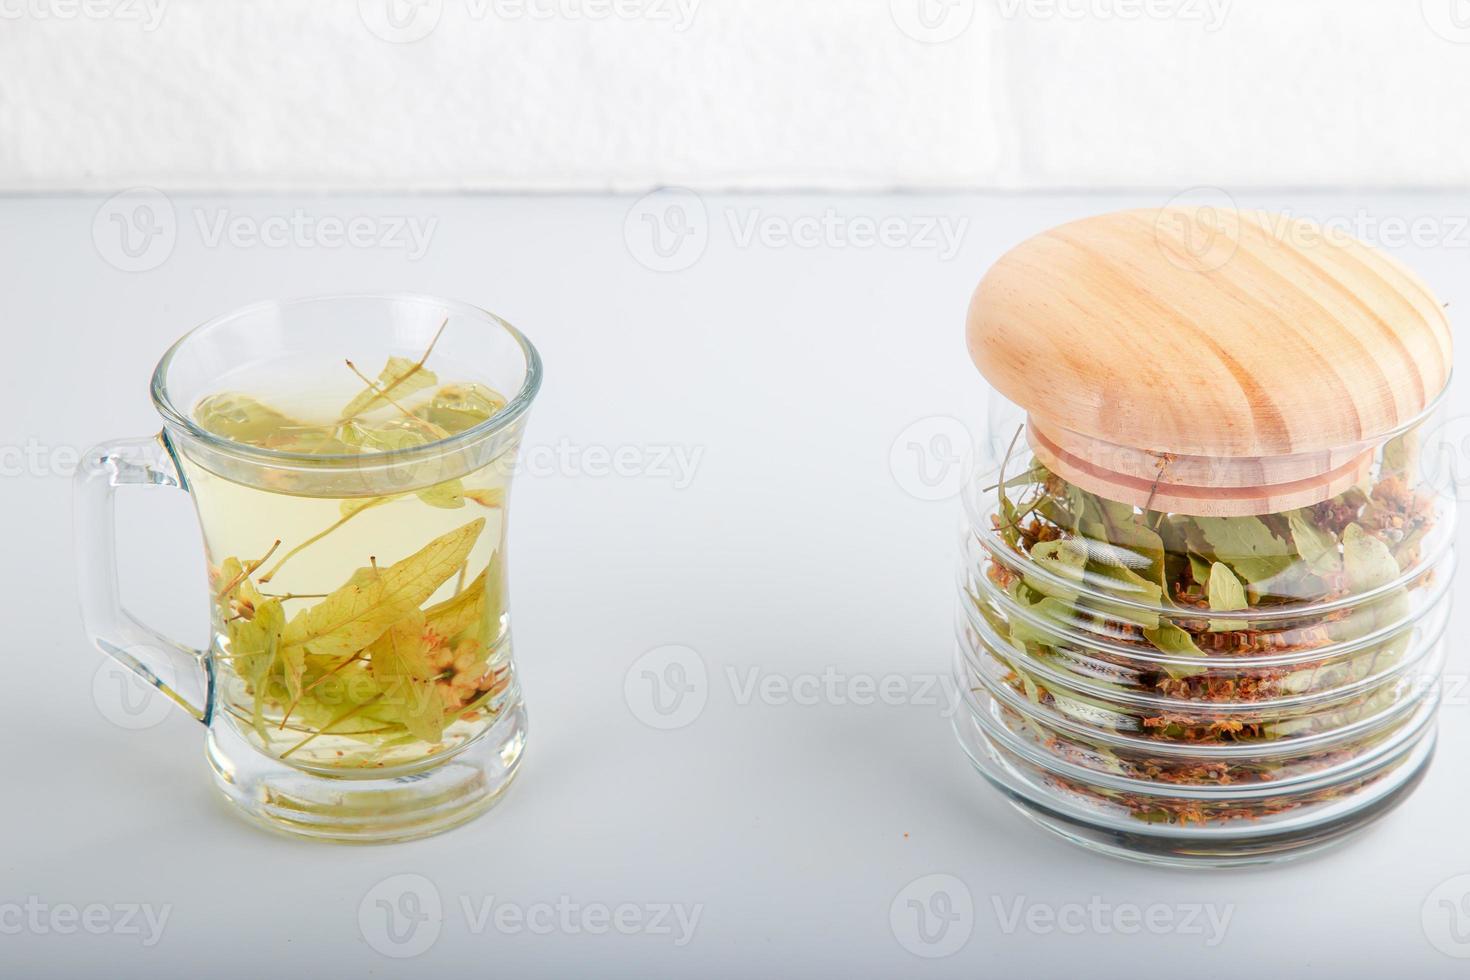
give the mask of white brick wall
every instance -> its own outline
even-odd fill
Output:
[[[0,190],[37,190],[154,185],[169,189],[634,189],[668,182],[707,187],[1053,187],[1301,184],[1459,186],[1470,178],[1470,0],[249,0],[0,0]]]

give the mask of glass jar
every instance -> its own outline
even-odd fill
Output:
[[[979,368],[1005,393],[992,398],[985,466],[967,490],[955,671],[967,708],[956,716],[956,733],[976,767],[1026,814],[1063,837],[1117,855],[1163,863],[1224,866],[1268,861],[1312,851],[1359,829],[1400,802],[1418,783],[1432,755],[1453,553],[1454,500],[1425,486],[1419,451],[1448,379],[1447,331],[1430,316],[1404,316],[1392,326],[1408,348],[1435,355],[1400,361],[1420,372],[1411,385],[1341,340],[1356,325],[1329,318],[1298,320],[1273,348],[1240,326],[1241,294],[1265,308],[1291,306],[1279,279],[1253,291],[1273,263],[1299,262],[1246,218],[1234,231],[1253,267],[1191,269],[1158,240],[1163,219],[1134,212],[1068,226],[1016,249],[986,276],[970,312],[970,346]],[[1282,415],[1289,446],[1256,425],[1254,446],[1240,443],[1239,416],[1209,414],[1210,402],[1239,398],[1244,385],[1218,392],[1199,389],[1244,370],[1264,385],[1277,375],[1299,386],[1287,397],[1263,387],[1260,397],[1342,413],[1356,407],[1340,390],[1386,407],[1384,424],[1358,411],[1352,442],[1326,427]],[[1167,364],[1124,350],[1137,367],[1129,374],[1061,356],[1044,379],[1000,362],[1037,366],[1035,351],[1077,321],[1100,344],[1140,333],[1179,358]],[[1136,321],[1086,322],[1100,291],[1116,294],[1122,281],[1141,298]],[[1158,299],[1190,289],[1197,322],[1214,309],[1209,334],[1180,339],[1182,304]],[[1331,380],[1354,369],[1382,375],[1393,399]],[[1041,254],[1047,257],[1044,297],[1028,307],[1015,301],[1015,284],[1027,276],[1034,289]],[[1329,291],[1366,285],[1311,284],[1322,310]],[[1205,301],[1228,291],[1231,304]]]

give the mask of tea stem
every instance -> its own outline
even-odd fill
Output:
[[[225,599],[231,592],[250,576],[273,555],[281,543],[281,539],[276,539],[270,548],[261,558],[247,563],[235,578],[218,592],[216,596],[217,601]],[[263,578],[259,581],[264,582],[268,578]]]
[[[361,372],[350,359],[344,362],[349,369],[368,385],[369,389],[399,411],[408,420],[414,423],[424,430],[435,439],[442,439],[447,437],[447,431],[425,419],[421,419],[387,394],[385,390]]]
[[[329,733],[330,729],[353,716],[358,712],[370,706],[385,695],[379,694],[371,699],[350,709],[290,748],[278,757],[283,760],[320,736]]]
[[[447,327],[450,317],[445,317],[432,339],[428,347],[415,365],[408,371],[380,390],[378,386],[366,378],[370,390],[382,397],[387,398],[389,393],[423,368],[427,360]],[[339,425],[353,420],[357,416],[353,415],[339,419]],[[353,371],[361,376],[354,366]]]
[[[360,514],[374,507],[387,502],[389,498],[378,498],[344,516],[327,528],[298,545],[286,553],[274,566],[258,579],[259,584],[263,585],[271,581],[287,561],[311,545],[321,540]]]

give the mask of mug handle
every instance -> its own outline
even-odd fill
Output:
[[[119,592],[115,524],[115,497],[118,486],[163,486],[188,491],[162,432],[157,436],[108,442],[92,448],[83,457],[74,481],[74,513],[81,613],[88,636],[98,649],[116,659],[204,724],[208,724],[212,707],[213,669],[207,653],[179,643],[146,626],[122,606]]]

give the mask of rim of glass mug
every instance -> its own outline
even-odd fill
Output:
[[[268,300],[250,304],[206,321],[188,331],[168,348],[154,370],[150,385],[153,404],[166,423],[217,451],[267,464],[286,465],[296,464],[318,468],[361,466],[365,463],[389,465],[407,464],[431,458],[466,447],[493,436],[512,425],[528,411],[542,383],[542,363],[538,350],[524,334],[500,316],[474,305],[431,295],[404,292],[384,293],[365,292],[307,296],[284,300]],[[340,303],[346,301],[370,301],[424,305],[483,322],[505,333],[518,345],[526,361],[525,375],[515,395],[491,418],[447,437],[418,446],[347,454],[321,454],[271,449],[239,443],[206,430],[170,400],[167,375],[178,353],[192,341],[202,340],[207,333],[245,317],[320,304]]]

